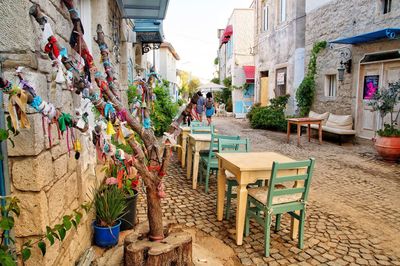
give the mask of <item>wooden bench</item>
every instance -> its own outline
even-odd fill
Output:
[[[336,135],[339,137],[339,145],[342,145],[342,136],[348,136],[353,137],[353,141],[355,136],[356,132],[353,128],[353,119],[351,115],[338,115],[327,112],[322,114],[316,113],[310,110],[309,117],[312,118],[316,118],[323,119],[322,124],[322,130],[323,134],[328,133]],[[313,124],[310,128],[318,130],[318,125]],[[308,127],[305,125],[301,127]]]

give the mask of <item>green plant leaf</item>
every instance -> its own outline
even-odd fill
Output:
[[[14,218],[9,216],[4,216],[6,217],[2,217],[2,219],[0,221],[0,228],[4,230],[9,230],[13,228],[14,224]]]
[[[68,230],[72,227],[71,220],[70,222],[71,217],[69,216],[64,216],[63,219],[63,223],[65,227],[66,230]]]
[[[61,240],[59,236],[56,232],[51,232],[52,235],[59,240]]]
[[[31,251],[30,248],[27,247],[27,248],[22,249],[21,253],[22,255],[22,260],[25,261],[29,259],[31,255]]]
[[[78,212],[75,212],[75,216],[76,224],[79,224],[81,220],[82,216],[82,213]]]
[[[2,141],[6,140],[9,136],[9,134],[7,130],[2,128],[0,128],[0,141]]]
[[[52,245],[56,242],[55,241],[54,236],[50,233],[52,232],[46,234],[46,237],[49,241],[51,246]]]
[[[15,266],[17,265],[12,256],[9,252],[5,251],[2,249],[0,249],[0,265],[5,266]]]
[[[39,247],[41,251],[43,256],[46,254],[46,246],[45,242],[41,241],[38,243],[38,247]]]
[[[75,229],[77,229],[77,225],[76,221],[72,219],[71,222]]]
[[[65,228],[60,228],[62,229],[57,230],[60,236],[62,242],[63,239],[64,240],[66,233],[66,232]]]

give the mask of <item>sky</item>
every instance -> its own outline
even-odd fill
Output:
[[[214,60],[217,56],[217,52],[219,45],[219,41],[217,37],[217,29],[226,27],[229,18],[234,8],[246,8],[250,7],[252,0],[170,0],[165,20],[163,25],[165,40],[171,43],[180,57],[180,59],[177,63],[177,68],[191,72],[193,76],[197,76],[204,83],[212,79],[215,69]]]

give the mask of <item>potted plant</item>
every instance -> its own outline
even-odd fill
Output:
[[[375,139],[375,146],[378,152],[385,160],[396,161],[400,156],[400,131],[398,123],[399,119],[400,109],[395,111],[396,105],[400,104],[400,80],[394,83],[389,83],[389,89],[377,90],[368,105],[371,106],[373,111],[378,111],[380,116],[381,124],[381,129],[377,130],[376,134],[377,133],[379,137]],[[389,114],[389,120],[384,120]]]
[[[94,198],[94,203],[96,214],[96,219],[93,223],[94,231],[94,241],[97,246],[104,247],[108,247],[116,245],[118,242],[121,222],[120,219],[124,214],[126,207],[125,197],[122,190],[121,190],[116,186],[111,186],[103,185],[95,191]]]
[[[123,218],[121,218],[121,224],[120,231],[128,230],[133,228],[136,222],[136,215],[138,190],[137,189],[139,179],[137,173],[135,169],[129,165],[129,162],[122,161],[116,160],[118,161],[112,161],[104,168],[107,177],[105,181],[107,185],[117,186],[123,193],[125,202],[127,207],[126,212]]]

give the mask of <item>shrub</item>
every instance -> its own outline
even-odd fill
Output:
[[[258,104],[254,105],[250,111],[247,115],[250,121],[251,128],[266,129],[282,131],[287,131],[287,124],[284,112],[287,103],[290,95],[284,95],[271,100],[271,104],[266,107],[262,107]]]

